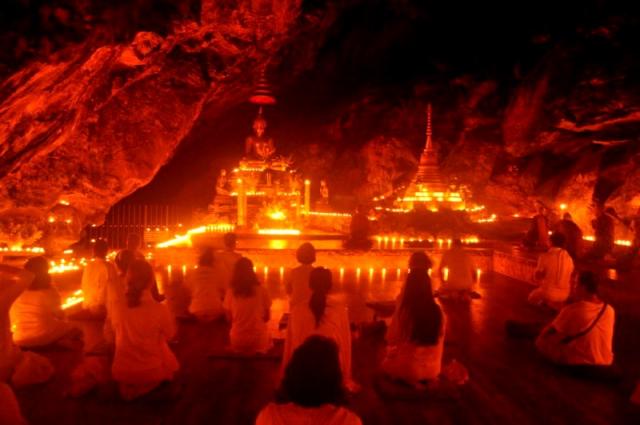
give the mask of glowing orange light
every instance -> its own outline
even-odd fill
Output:
[[[300,235],[301,231],[297,229],[259,229],[257,234],[264,235]]]

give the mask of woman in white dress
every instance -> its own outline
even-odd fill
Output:
[[[69,348],[78,346],[82,337],[82,332],[66,321],[61,305],[61,299],[58,293],[51,283],[51,278],[48,272],[49,262],[43,257],[32,257],[25,265],[25,269],[34,274],[34,278],[28,287],[15,301],[10,310],[10,317],[13,330],[13,339],[16,345],[25,348],[34,348],[55,344]]]
[[[209,322],[221,318],[224,314],[222,304],[226,289],[226,282],[216,272],[214,265],[214,254],[212,248],[206,248],[202,253],[198,261],[198,268],[188,273],[185,280],[185,284],[189,291],[191,296],[189,308],[189,312],[202,322]]]
[[[291,308],[297,305],[307,303],[311,295],[311,291],[309,285],[309,278],[310,274],[313,269],[313,264],[316,260],[316,252],[314,246],[310,243],[304,243],[296,250],[296,258],[301,265],[292,269],[290,277],[286,285],[286,291],[290,298],[289,303]]]
[[[382,371],[393,379],[397,379],[415,386],[420,386],[427,381],[436,379],[440,375],[446,324],[446,318],[441,308],[434,298],[430,280],[427,270],[422,268],[417,268],[410,271],[387,333],[388,348],[386,357],[382,364]]]
[[[332,286],[332,274],[327,268],[317,267],[311,272],[309,281],[311,296],[308,302],[292,307],[285,343],[283,358],[283,370],[286,366],[294,352],[310,335],[321,335],[334,340],[338,346],[340,362],[343,378],[348,389],[355,390],[358,386],[352,381],[351,366],[351,332],[348,311],[346,305],[328,296]]]
[[[270,315],[271,300],[265,288],[261,286],[253,268],[253,263],[247,258],[243,257],[236,262],[230,287],[227,291],[223,305],[227,318],[231,322],[230,337],[230,351],[246,354],[265,353],[271,346],[271,340],[267,325]]]
[[[345,395],[337,345],[332,339],[315,335],[306,339],[294,352],[285,370],[283,379],[279,393],[281,400],[277,403],[270,403],[262,409],[257,418],[256,425],[282,425],[289,424],[310,425],[314,424],[335,425],[361,425],[361,420],[358,416],[343,406]]]
[[[119,385],[121,396],[127,400],[134,399],[150,392],[165,382],[172,380],[179,367],[177,360],[167,343],[176,333],[175,321],[166,306],[155,301],[152,296],[150,289],[155,280],[152,267],[145,260],[135,260],[129,265],[126,276],[127,289],[126,296],[126,304],[120,308],[116,308],[112,317],[112,323],[115,333],[115,353],[112,368],[112,377]]]

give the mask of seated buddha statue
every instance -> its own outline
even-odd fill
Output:
[[[275,150],[273,139],[265,137],[264,133],[267,127],[267,123],[262,114],[262,108],[260,108],[258,114],[253,124],[254,135],[247,137],[245,144],[245,154],[250,158],[260,159],[264,161],[270,158],[274,154]]]

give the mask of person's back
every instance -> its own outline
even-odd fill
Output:
[[[315,335],[306,339],[293,353],[283,372],[281,386],[278,390],[280,401],[276,403],[270,403],[262,409],[256,420],[256,425],[304,424],[361,425],[360,418],[341,405],[345,402],[344,380],[342,375],[337,346],[333,339]]]
[[[459,291],[471,291],[473,287],[474,269],[473,263],[470,256],[466,252],[458,240],[452,248],[443,254],[440,266],[440,270],[447,268],[448,272],[448,276],[447,280],[442,282],[442,288],[446,290]]]
[[[140,305],[132,308],[127,306],[114,317],[113,324],[115,335],[115,352],[112,370],[115,381],[132,383],[157,382],[171,379],[178,367],[178,363],[174,355],[169,348],[167,342],[175,335],[176,329],[175,323],[167,307],[154,301],[149,292],[145,292],[142,296]]]
[[[229,288],[230,283],[235,265],[242,256],[238,253],[231,250],[224,250],[222,251],[216,252],[214,266],[217,279],[225,289]]]
[[[387,332],[387,353],[382,365],[382,370],[388,375],[395,379],[399,379],[412,385],[416,385],[424,381],[433,380],[440,376],[446,327],[446,318],[440,306],[434,299],[430,281],[427,271],[423,269],[414,269],[409,272],[402,296],[398,300],[392,323]]]
[[[185,283],[191,293],[191,302],[189,306],[189,312],[198,317],[205,317],[214,318],[223,315],[222,302],[225,291],[224,284],[219,277],[214,267],[210,266],[200,266],[187,274]]]
[[[544,275],[541,280],[541,286],[546,295],[549,300],[562,302],[566,300],[570,294],[571,280],[571,276],[574,268],[572,260],[567,251],[559,247],[552,247],[545,253],[541,254],[540,263],[540,269],[544,270]]]
[[[300,265],[292,270],[286,285],[286,290],[290,297],[290,306],[293,307],[299,304],[308,302],[311,295],[311,290],[309,286],[309,277],[313,268],[313,264],[316,260],[316,254],[315,249],[311,243],[303,243],[297,250],[296,257]]]
[[[230,335],[231,349],[235,351],[250,352],[263,352],[269,349],[270,345],[270,338],[268,330],[266,317],[271,305],[271,300],[265,288],[257,286],[254,293],[248,296],[239,296],[234,294],[232,290],[228,290],[224,300],[224,310],[228,312],[231,318],[231,326]]]
[[[121,395],[126,399],[132,399],[149,392],[165,381],[171,380],[179,367],[178,361],[170,349],[167,342],[175,335],[176,329],[175,322],[167,307],[154,301],[149,289],[154,282],[153,270],[145,260],[135,260],[129,267],[126,276],[127,287],[126,304],[114,312],[111,321],[115,334],[115,351],[112,368],[112,377],[119,383]]]
[[[338,346],[340,362],[344,379],[348,386],[352,386],[351,373],[351,332],[348,311],[345,305],[334,298],[328,296],[328,292],[331,286],[331,273],[326,269],[319,267],[313,270],[310,277],[310,284],[312,291],[312,296],[308,302],[299,304],[292,308],[288,325],[283,356],[283,368],[287,365],[294,351],[311,335],[320,335],[334,340]]]
[[[6,279],[3,272],[0,281],[0,381],[7,381],[11,375],[14,366],[17,362],[20,356],[20,352],[13,342],[9,312],[11,306],[21,293],[27,286],[30,279],[30,274],[10,268],[11,274]]]
[[[16,398],[11,388],[6,384],[0,381],[0,424],[5,425],[27,425],[27,422],[22,415]]]
[[[107,288],[116,277],[117,273],[114,265],[110,263],[105,259],[108,249],[106,242],[102,240],[97,240],[94,246],[94,257],[85,267],[82,274],[81,287],[83,294],[83,308],[94,314],[104,314],[106,307]]]
[[[56,341],[67,333],[68,327],[63,319],[60,296],[54,288],[46,288],[48,289],[26,290],[15,300],[10,311],[10,316],[13,329],[13,340],[20,346],[31,347],[47,345]]]
[[[316,320],[312,312],[307,304],[299,304],[292,309],[289,321],[285,343],[285,352],[283,356],[283,364],[286,365],[294,350],[307,339],[310,335],[322,335],[335,341],[339,348],[340,358],[343,374],[347,379],[351,379],[351,333],[347,307],[339,301],[333,298],[328,298],[326,307],[320,323],[316,326]]]
[[[564,235],[565,239],[565,248],[571,257],[575,260],[580,253],[582,242],[582,231],[576,223],[571,220],[570,216],[565,213],[565,218],[560,221],[557,226],[557,231]]]

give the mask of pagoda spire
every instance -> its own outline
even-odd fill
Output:
[[[432,138],[432,126],[431,128],[432,123],[431,119],[432,113],[432,107],[430,102],[427,107],[427,117],[426,138],[426,143],[425,150],[428,151],[432,151],[433,149]]]

